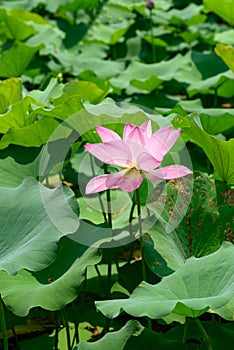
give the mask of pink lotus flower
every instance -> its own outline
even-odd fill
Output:
[[[96,131],[104,143],[92,144],[86,144],[84,147],[93,155],[104,163],[110,164],[124,169],[116,173],[102,175],[95,177],[89,181],[86,187],[86,194],[90,194],[100,192],[109,189],[114,189],[119,188],[127,192],[132,192],[140,186],[144,178],[154,181],[164,179],[168,179],[179,178],[192,173],[192,171],[186,167],[181,165],[172,165],[159,168],[165,156],[177,140],[180,134],[181,130],[173,130],[171,126],[165,127],[158,130],[152,134],[151,121],[148,121],[139,126],[129,123],[125,125],[123,133],[123,140],[116,132],[101,126],[97,126]]]

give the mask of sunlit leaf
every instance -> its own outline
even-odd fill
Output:
[[[234,182],[234,139],[232,139],[225,141],[219,139],[206,133],[204,130],[199,127],[199,118],[197,121],[196,114],[195,116],[183,117],[176,117],[173,122],[179,128],[181,127],[183,131],[183,135],[201,147],[204,151],[212,164],[214,168],[215,174],[214,173],[215,178],[225,181],[229,184],[233,184]]]
[[[10,274],[14,274],[22,268],[26,268],[33,271],[39,270],[49,265],[55,258],[57,243],[62,236],[66,234],[75,231],[79,225],[77,214],[74,213],[70,206],[73,205],[74,210],[78,210],[76,201],[73,197],[72,192],[67,188],[63,189],[65,197],[63,201],[59,200],[59,194],[61,200],[61,191],[63,192],[61,187],[53,190],[45,187],[36,181],[35,179],[29,178],[22,183],[19,187],[13,188],[0,187],[1,199],[1,206],[0,206],[2,221],[0,232],[0,249],[1,253],[0,264],[0,268],[7,271]],[[50,218],[49,213],[54,216],[56,222],[52,222]],[[52,204],[54,212],[51,214]],[[65,224],[67,226],[64,231]]]
[[[218,44],[215,49],[216,54],[221,57],[228,67],[234,72],[234,48],[226,45],[220,44]]]
[[[152,64],[146,64],[141,62],[135,61],[132,62],[123,73],[119,74],[119,76],[115,78],[111,78],[110,81],[113,86],[123,89],[126,89],[129,94],[140,91],[144,93],[152,91],[161,85],[163,81],[168,81],[174,79],[180,82],[190,81],[189,82],[199,81],[200,77],[201,77],[199,72],[193,64],[189,55],[183,56],[179,54],[170,60]]]
[[[226,241],[221,248],[216,252],[201,258],[189,258],[184,265],[171,275],[164,277],[160,283],[153,285],[143,282],[137,287],[129,299],[125,299],[101,301],[96,302],[97,308],[105,315],[110,318],[117,317],[122,310],[135,317],[147,316],[153,319],[160,318],[167,315],[172,312],[192,317],[196,317],[211,308],[214,312],[223,306],[229,303],[233,297],[234,291],[233,287],[234,283],[234,246]]]
[[[30,273],[30,271],[22,270],[15,276],[10,276],[4,271],[0,271],[1,281],[0,291],[5,303],[10,311],[18,315],[23,316],[27,315],[30,309],[35,307],[40,306],[47,310],[57,310],[61,309],[67,304],[75,299],[79,293],[81,285],[85,278],[85,272],[88,266],[98,263],[101,259],[101,255],[97,248],[87,247],[65,238],[60,244],[59,252],[55,261],[47,268],[39,272]]]
[[[105,91],[100,88],[95,84],[91,82],[85,81],[81,81],[77,82],[72,82],[65,85],[63,89],[63,94],[52,102],[56,105],[60,104],[64,102],[71,96],[75,95],[79,95],[81,98],[83,102],[97,103],[102,101],[105,97],[109,91]]]
[[[75,95],[68,98],[61,104],[59,104],[52,109],[42,108],[35,109],[30,115],[28,120],[35,121],[29,125],[22,126],[21,128],[10,128],[2,138],[0,142],[0,149],[3,149],[12,144],[29,147],[38,147],[50,141],[68,138],[72,132],[71,128],[61,124],[57,119],[65,120],[76,113],[83,109],[83,105],[81,103],[79,95]],[[36,97],[38,95],[41,102],[46,102],[53,96],[57,96],[58,92],[57,89],[51,91],[43,92],[40,91],[32,92],[32,95]],[[41,117],[37,120],[38,115]]]
[[[28,66],[30,62],[35,54],[40,48],[39,46],[33,47],[29,46],[21,42],[19,42],[14,46],[13,46],[8,50],[3,52],[0,58],[0,76],[5,78],[12,77],[18,77],[22,74],[23,74],[25,70]]]
[[[229,23],[230,25],[234,25],[234,1],[232,0],[227,1],[211,0],[203,0],[204,6],[205,4],[205,9],[206,9],[213,12],[219,16],[225,21]]]
[[[0,87],[0,112],[1,114],[6,113],[9,106],[19,101],[21,98],[22,91],[21,90],[21,83],[19,79],[15,78],[11,78],[5,80],[1,82]],[[2,121],[2,116],[1,119],[0,124]]]
[[[204,94],[210,94],[214,95],[217,92],[218,96],[225,97],[231,97],[232,95],[232,87],[234,87],[234,73],[230,70],[227,71],[200,81],[193,83],[189,86],[187,90],[190,97],[192,97],[195,95],[199,93]]]
[[[223,31],[220,33],[215,34],[215,36],[214,37],[217,42],[220,43],[228,45],[234,45],[234,29],[228,29],[230,30]]]
[[[81,341],[73,350],[90,350],[88,349],[101,350],[109,348],[116,350],[127,350],[134,349],[139,350],[145,347],[157,347],[163,350],[171,349],[180,350],[186,349],[182,341],[178,339],[168,340],[165,335],[155,332],[143,327],[140,323],[134,320],[132,320],[127,322],[125,326],[118,331],[106,334],[103,338],[95,342],[91,343]]]
[[[28,111],[31,104],[32,103],[36,103],[33,99],[29,97],[25,97],[25,98],[18,102],[14,104],[8,113],[6,113],[0,117],[0,132],[3,134],[7,132],[10,128],[14,128],[19,129],[23,127],[31,124],[34,120],[30,115]],[[7,80],[1,84],[6,85]],[[15,88],[18,85],[14,84]]]
[[[26,177],[32,177],[37,178],[39,173],[40,157],[40,155],[38,156],[33,160],[32,161],[27,159],[24,154],[25,159],[25,163],[18,161],[15,160],[12,155],[10,155],[5,158],[4,157],[0,159],[0,176],[1,180],[0,185],[2,187],[16,187],[20,185]],[[15,152],[19,151],[16,148]]]

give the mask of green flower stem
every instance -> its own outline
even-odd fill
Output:
[[[104,218],[104,222],[107,222],[107,216],[105,210],[104,205],[101,198],[100,194],[98,192],[98,198],[101,210]],[[93,158],[91,154],[89,152],[90,162],[92,173],[93,176],[96,176],[95,173],[94,165],[93,160]]]
[[[140,239],[140,244],[142,259],[142,272],[143,280],[146,281],[147,281],[146,262],[145,263],[144,250],[144,241],[142,225],[141,209],[140,200],[140,196],[139,189],[136,189],[137,208],[138,218],[139,229]],[[152,321],[151,319],[147,317],[147,319],[148,329],[152,330]]]
[[[200,331],[207,346],[207,349],[209,350],[213,350],[212,347],[212,345],[211,345],[209,337],[205,329],[202,324],[198,318],[195,318],[195,323],[196,321],[197,326]]]
[[[132,204],[129,217],[129,233],[131,238],[133,238],[132,225],[133,218],[134,212],[134,210],[136,205],[133,201]],[[132,257],[134,248],[134,247],[135,246],[131,245],[128,258],[128,262],[129,264]]]
[[[213,107],[216,108],[218,107],[218,87],[217,87],[215,88],[214,89],[214,98]]]
[[[73,349],[75,345],[79,343],[80,339],[79,341],[79,324],[78,322],[74,322],[74,334],[71,346],[71,349]]]
[[[112,229],[112,215],[111,200],[111,196],[110,189],[107,189],[106,193],[107,205],[107,209],[108,223],[110,228]],[[112,261],[110,261],[108,262],[107,281],[107,296],[110,300],[111,296],[111,287],[112,269]],[[111,320],[107,319],[105,328],[105,331],[109,332],[110,326],[110,321]],[[104,168],[105,169],[105,173],[108,174],[109,172],[106,164]]]
[[[96,271],[101,284],[103,289],[106,294],[107,294],[107,292],[106,287],[100,272],[97,265],[94,266]]]
[[[149,18],[150,22],[150,32],[152,44],[152,55],[153,63],[157,62],[156,61],[156,53],[155,46],[153,40],[154,42],[153,38],[154,40],[153,25],[152,14],[152,10],[150,10],[150,14]]]
[[[19,344],[17,334],[14,327],[13,326],[12,331],[15,343],[17,350],[19,348]]]
[[[71,350],[71,344],[70,333],[69,324],[67,316],[65,309],[63,309],[62,312],[63,321],[65,326],[66,331],[67,345],[67,350]]]
[[[142,259],[142,270],[143,280],[146,281],[147,281],[146,266],[144,255],[144,240],[143,235],[142,222],[141,213],[140,196],[139,189],[136,189],[137,208],[138,218],[139,229],[140,239],[140,244]]]
[[[0,321],[2,332],[3,338],[4,350],[8,350],[8,341],[6,325],[5,318],[4,304],[2,298],[0,294]]]
[[[59,336],[59,330],[60,326],[59,313],[57,310],[55,313],[56,326],[55,331],[54,345],[54,349],[57,350],[58,350]]]
[[[74,323],[75,327],[75,332],[74,339],[76,342],[78,344],[80,340],[79,339],[79,323],[77,322]],[[74,343],[73,346],[75,345]]]
[[[112,229],[112,215],[111,200],[111,196],[110,189],[107,189],[106,191],[107,209],[107,214],[109,227]],[[111,286],[112,268],[112,263],[110,260],[108,263],[108,269],[107,282],[108,298],[110,298],[111,292]],[[109,172],[107,166],[108,165],[104,165],[105,174],[109,174]]]
[[[132,231],[132,223],[134,212],[135,207],[135,203],[133,201],[132,204],[129,217],[129,229],[131,238],[133,236]]]
[[[109,227],[112,228],[112,219],[111,206],[111,202],[110,191],[108,188],[106,195],[107,193],[107,209],[108,219]],[[110,298],[111,292],[111,286],[112,268],[112,263],[110,260],[108,263],[108,269],[107,282],[108,298]]]
[[[188,334],[188,327],[189,329],[188,324],[188,319],[186,316],[184,328],[183,339],[184,344],[186,344],[186,342]]]
[[[111,198],[110,191],[108,188],[106,192],[107,204],[107,209],[108,223],[110,228],[112,228],[112,220],[111,205]]]

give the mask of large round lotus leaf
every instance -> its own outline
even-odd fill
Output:
[[[88,266],[96,264],[101,261],[101,256],[100,251],[96,248],[84,246],[63,236],[56,260],[49,266],[45,269],[41,271],[32,273],[23,269],[15,276],[10,276],[4,271],[0,271],[0,292],[5,303],[8,309],[19,316],[23,316],[27,315],[30,309],[39,305],[44,309],[53,311],[61,309],[67,304],[72,301],[78,296],[80,287],[85,277],[85,272]]]
[[[101,301],[96,302],[96,305],[101,312],[108,317],[112,318],[118,316],[122,309],[127,313],[136,317],[148,316],[152,319],[162,318],[172,312],[195,318],[210,308],[213,312],[234,300],[234,245],[225,241],[221,248],[214,253],[200,258],[191,258],[186,261],[185,264],[172,274],[163,278],[161,282],[155,285],[151,285],[145,282],[141,283],[135,290],[129,299]],[[229,313],[223,313],[223,317],[229,319]],[[231,307],[234,308],[234,303]]]
[[[0,187],[0,215],[1,219],[0,234],[0,269],[5,270],[10,274],[14,274],[23,268],[33,271],[37,271],[42,269],[49,265],[56,258],[57,243],[62,236],[76,231],[79,225],[78,215],[74,211],[78,212],[78,208],[77,203],[73,196],[73,192],[68,187],[52,189],[47,188],[32,178],[27,178],[19,187],[13,188]]]

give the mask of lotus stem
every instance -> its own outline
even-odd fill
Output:
[[[1,294],[0,296],[0,321],[2,332],[3,338],[4,350],[8,350],[8,341],[6,325],[5,318],[4,304],[2,298]]]
[[[195,321],[204,339],[207,346],[207,349],[209,350],[213,350],[210,340],[210,339],[205,329],[202,324],[198,318],[195,318]]]
[[[69,324],[67,316],[65,309],[63,310],[62,311],[63,320],[64,322],[66,331],[67,345],[67,349],[70,350],[71,350],[71,344],[70,333]]]
[[[184,328],[183,341],[186,346],[186,342],[188,333],[188,319],[186,316]]]
[[[94,266],[96,271],[101,284],[103,289],[106,294],[107,294],[107,292],[106,287],[100,272],[97,265]]]
[[[156,52],[154,42],[154,36],[153,27],[152,12],[152,8],[150,11],[150,18],[149,16],[150,24],[150,33],[151,37],[152,53],[152,58],[154,64],[156,61]]]
[[[135,204],[133,201],[132,204],[129,217],[129,227],[130,235],[132,238],[132,223],[135,206]]]
[[[78,342],[79,344],[79,323],[77,322],[74,323],[75,329],[75,333],[74,338],[77,344]]]
[[[58,344],[59,340],[58,342],[59,334],[59,328],[60,324],[59,319],[59,313],[57,310],[55,313],[56,326],[55,331],[54,345],[54,349],[57,350],[58,350]]]
[[[98,198],[101,210],[103,215],[104,221],[105,222],[107,222],[107,217],[104,206],[102,199],[100,195],[101,194],[98,194]],[[92,155],[89,152],[90,162],[92,174],[94,176],[96,175],[95,172],[94,166],[93,159]]]
[[[110,189],[107,189],[106,193],[107,197],[107,209],[108,223],[110,228],[112,228],[112,220],[111,205],[111,200]]]
[[[144,255],[144,240],[143,235],[142,222],[141,213],[140,196],[139,189],[136,189],[137,208],[138,218],[139,230],[140,240],[140,244],[142,259],[142,272],[143,280],[146,281],[147,281],[146,266]]]

